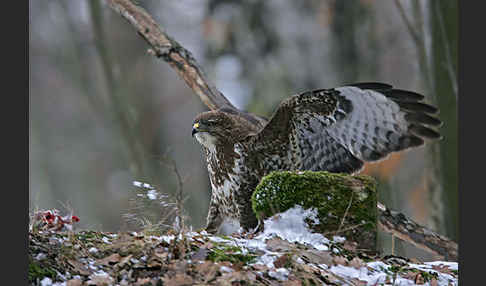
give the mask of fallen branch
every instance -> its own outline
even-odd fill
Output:
[[[147,12],[141,7],[136,5],[129,0],[106,0],[110,7],[128,21],[146,41],[151,47],[151,53],[157,57],[162,59],[168,63],[200,98],[202,102],[212,110],[225,107],[228,108],[236,109],[224,95],[212,84],[208,81],[201,68],[189,51],[183,47],[176,41],[167,35],[163,30]]]
[[[384,205],[378,203],[378,227],[382,230],[393,235],[402,240],[412,244],[416,247],[424,250],[438,256],[438,258],[450,261],[458,261],[458,247],[457,243],[422,226],[414,222],[401,213],[387,209]]]

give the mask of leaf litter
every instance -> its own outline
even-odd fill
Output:
[[[199,284],[222,285],[307,285],[311,284],[328,285],[458,285],[458,263],[441,261],[421,262],[416,259],[398,258],[392,259],[378,256],[366,256],[352,248],[345,247],[346,242],[341,237],[328,239],[320,234],[311,232],[304,221],[305,217],[311,219],[315,216],[315,212],[296,207],[270,218],[264,222],[265,230],[257,235],[240,232],[227,236],[209,234],[204,230],[187,232],[183,235],[170,232],[160,236],[134,232],[128,233],[116,233],[89,231],[60,231],[51,229],[29,231],[29,284],[34,285],[189,285]]]

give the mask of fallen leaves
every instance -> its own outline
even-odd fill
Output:
[[[113,265],[121,261],[121,257],[118,253],[114,253],[114,254],[108,256],[102,259],[97,260],[96,263],[99,265],[103,265],[108,266]]]
[[[285,266],[289,266],[287,265],[290,264],[290,259],[289,255],[285,254],[277,258],[274,262],[274,266],[277,268],[281,268]]]
[[[72,268],[71,269],[73,273],[75,273],[86,276],[91,274],[91,272],[87,266],[80,262],[72,259],[68,259],[67,262]]]
[[[396,256],[375,257],[363,256],[361,252],[341,243],[334,245],[328,250],[319,250],[307,245],[292,243],[275,237],[262,242],[265,250],[248,247],[249,240],[240,234],[238,238],[211,236],[207,234],[193,233],[182,240],[177,240],[176,235],[151,236],[140,233],[126,233],[114,234],[94,232],[82,232],[70,235],[57,232],[30,233],[29,254],[33,257],[43,257],[42,263],[52,262],[51,266],[56,269],[63,269],[67,272],[65,281],[67,286],[91,285],[95,286],[108,285],[136,285],[140,286],[155,285],[281,285],[290,285],[331,284],[368,285],[361,277],[357,278],[351,273],[385,273],[382,282],[392,283],[394,278],[399,276],[417,285],[428,284],[439,285],[438,275],[429,272],[443,273],[457,278],[459,271],[449,268],[450,264],[437,264],[426,265],[417,260],[411,260]],[[380,261],[383,269],[370,267],[369,261]],[[414,270],[410,263],[427,267],[428,271]],[[351,272],[349,277],[341,273],[331,271],[335,268]],[[256,257],[258,262],[245,260],[247,256]],[[257,255],[270,255],[269,259],[260,259]],[[97,248],[96,253],[87,250]],[[49,259],[56,256],[55,260]]]
[[[172,277],[167,276],[169,275],[163,276],[165,277],[161,280],[165,283],[163,285],[171,286],[175,286],[192,285],[194,281],[192,277],[186,274],[182,273],[178,273]]]

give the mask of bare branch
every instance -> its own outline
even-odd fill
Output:
[[[354,225],[341,229],[335,230],[337,231],[332,231],[324,232],[323,234],[327,235],[330,234],[335,234],[347,232],[347,231],[355,229],[366,224],[367,223],[361,223]]]
[[[422,226],[414,222],[401,213],[389,210],[382,204],[378,203],[378,225],[382,230],[395,236],[400,239],[409,243],[419,248],[434,254],[440,259],[455,261],[458,259],[458,247],[457,243]]]
[[[183,47],[176,41],[167,35],[163,30],[147,12],[141,7],[134,4],[129,0],[106,0],[110,7],[128,21],[147,42],[151,47],[152,54],[168,63],[200,98],[202,102],[212,110],[224,107],[236,109],[229,101],[215,86],[211,84],[190,52]]]

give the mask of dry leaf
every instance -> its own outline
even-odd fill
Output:
[[[182,273],[178,273],[173,277],[171,278],[166,275],[162,280],[163,280],[163,282],[164,286],[177,286],[188,285],[192,285],[193,283],[194,282],[192,277]]]
[[[73,268],[73,272],[78,274],[87,276],[91,274],[91,272],[85,265],[80,262],[73,260],[69,260],[67,261]]]
[[[309,251],[303,251],[301,257],[303,260],[309,263],[313,263],[318,265],[320,264],[324,264],[330,266],[333,264],[333,258],[330,253],[331,252],[327,251],[307,250]]]
[[[303,283],[299,280],[287,280],[282,283],[282,286],[301,286],[302,284]]]
[[[337,256],[333,257],[333,260],[334,264],[345,265],[345,267],[348,263],[348,260],[344,257],[340,256]]]
[[[283,240],[279,238],[271,238],[273,239],[269,239],[266,241],[266,245],[269,251],[278,252],[288,251],[295,248],[295,246],[291,243],[287,241]]]
[[[414,279],[414,283],[418,285],[420,285],[425,284],[425,280],[421,273],[420,273],[416,274],[416,275]]]
[[[200,260],[206,260],[207,256],[208,256],[209,250],[206,248],[199,248],[198,251],[197,251],[192,255],[191,260],[195,261]]]
[[[365,286],[369,284],[366,281],[360,280],[358,278],[354,278],[351,280],[353,283],[353,285],[360,286]]]
[[[87,280],[87,285],[91,285],[102,286],[112,285],[114,283],[114,279],[111,276],[107,275],[93,275],[89,278],[91,278],[88,282]]]
[[[198,264],[194,267],[196,272],[200,274],[206,282],[207,281],[212,280],[217,274],[219,270],[220,266],[214,264],[213,262],[209,261],[205,261],[204,263],[200,264]]]
[[[276,268],[280,268],[285,266],[289,260],[289,256],[285,254],[277,258],[274,262],[275,269]]]
[[[254,270],[258,271],[263,272],[268,270],[268,267],[266,265],[260,264],[255,264],[251,266]]]
[[[357,243],[352,241],[346,240],[343,244],[343,248],[349,251],[353,251],[352,252],[356,251],[358,245]]]
[[[162,266],[162,262],[160,261],[161,260],[155,257],[150,258],[147,262],[147,267],[152,268],[160,267]]]
[[[148,283],[152,283],[152,279],[148,277],[144,278],[139,277],[135,283],[134,285],[136,286],[140,286],[145,285]]]
[[[349,262],[349,266],[353,267],[357,269],[362,268],[360,267],[364,266],[363,260],[359,259],[361,258],[355,257]]]
[[[81,286],[83,283],[83,281],[79,279],[70,279],[72,280],[68,280],[66,283],[66,286]]]
[[[120,261],[121,257],[118,253],[115,253],[102,259],[97,260],[96,263],[96,264],[108,266],[118,263]]]
[[[132,257],[131,253],[130,255],[126,256],[121,258],[118,264],[119,267],[122,268],[127,264],[131,264],[130,260]]]

